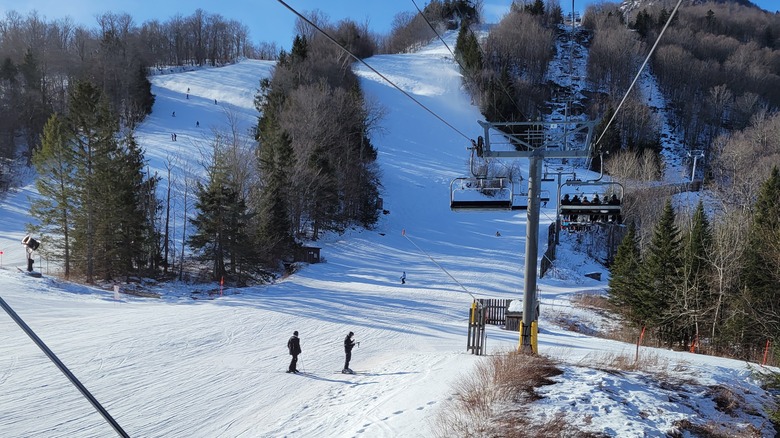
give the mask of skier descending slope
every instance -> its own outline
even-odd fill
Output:
[[[356,344],[353,338],[354,334],[351,330],[345,338],[344,343],[344,347],[346,356],[345,359],[345,364],[342,373],[347,374],[354,374],[353,370],[349,369],[349,365],[351,358],[351,353],[353,348]]]

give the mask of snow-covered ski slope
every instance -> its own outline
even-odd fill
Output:
[[[453,213],[448,209],[449,181],[467,172],[467,141],[363,66],[357,65],[367,97],[382,104],[387,112],[373,138],[382,172],[384,207],[388,210],[374,230],[352,230],[320,240],[324,263],[312,265],[273,285],[234,290],[208,300],[190,298],[195,286],[179,284],[160,286],[161,299],[141,298],[65,283],[50,276],[35,280],[16,271],[25,263],[19,240],[23,235],[29,186],[2,200],[1,245],[6,250],[0,277],[0,294],[52,349],[132,437],[431,437],[434,430],[433,416],[454,393],[454,380],[470,373],[479,359],[465,351],[467,315],[472,298],[439,265],[478,298],[521,298],[526,213]],[[568,299],[577,292],[603,289],[606,284],[582,276],[587,272],[607,272],[586,258],[562,247],[553,276],[539,281],[542,304],[539,341],[541,353],[565,359],[569,363],[559,385],[548,386],[533,413],[541,419],[560,413],[571,415],[571,422],[614,436],[662,436],[678,418],[720,418],[711,401],[698,402],[694,394],[683,403],[670,403],[671,394],[634,374],[608,373],[576,366],[579,360],[601,354],[633,354],[634,346],[602,340],[557,328],[552,319],[577,317],[586,326],[598,323],[590,314],[571,307]],[[252,101],[259,79],[271,73],[271,63],[246,61],[228,67],[158,75],[152,81],[157,98],[153,112],[137,131],[152,170],[164,175],[166,160],[200,173],[198,151],[215,131],[227,131],[229,118],[244,136],[257,118]],[[115,434],[107,423],[6,315],[0,312],[0,437],[103,437]],[[375,56],[367,62],[468,136],[479,136],[478,112],[464,92],[457,69],[443,45],[435,42],[416,54]],[[658,357],[686,361],[694,371],[685,377],[748,391],[751,403],[766,396],[749,377],[743,362],[652,349]],[[487,352],[509,351],[517,346],[518,334],[489,326]],[[295,329],[300,332],[302,351],[298,366],[308,374],[287,374],[286,341]],[[351,330],[358,342],[350,365],[357,375],[342,375],[344,337]],[[771,431],[761,417],[729,419]],[[552,201],[542,212],[543,231],[555,215]],[[404,270],[407,277],[403,286],[398,279]]]

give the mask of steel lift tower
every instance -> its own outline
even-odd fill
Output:
[[[537,353],[536,337],[537,305],[536,300],[540,206],[541,200],[541,183],[543,175],[543,164],[545,159],[587,159],[592,156],[590,148],[595,121],[581,122],[570,121],[560,122],[517,122],[495,123],[479,121],[484,130],[484,137],[475,145],[478,156],[485,158],[529,158],[528,198],[525,261],[525,277],[523,303],[523,316],[520,331],[520,352]],[[584,143],[588,148],[575,150],[570,147],[569,138],[577,135],[584,136]],[[506,150],[494,150],[491,146],[492,138],[494,145],[510,145]],[[514,129],[524,133],[512,134]]]

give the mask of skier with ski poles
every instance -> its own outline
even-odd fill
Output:
[[[356,344],[359,345],[359,342],[357,342],[353,339],[354,333],[350,331],[345,338],[344,343],[345,355],[346,355],[345,359],[345,363],[344,367],[342,371],[343,374],[354,374],[354,371],[349,368],[349,364],[351,359],[351,353],[353,348]]]

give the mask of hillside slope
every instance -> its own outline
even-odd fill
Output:
[[[132,437],[429,437],[435,434],[435,415],[455,395],[454,382],[482,359],[465,352],[467,316],[472,297],[517,298],[522,295],[525,222],[524,213],[452,213],[448,204],[449,181],[466,171],[468,141],[366,69],[357,67],[368,97],[383,104],[387,113],[373,139],[379,151],[386,214],[374,230],[350,230],[343,235],[331,235],[320,241],[324,263],[309,266],[275,284],[206,295],[197,285],[158,284],[159,299],[145,299],[64,283],[50,276],[34,280],[15,270],[24,264],[23,253],[7,259],[0,273],[0,293],[84,383]],[[598,319],[570,304],[572,294],[603,289],[607,283],[584,277],[585,272],[606,272],[592,261],[571,251],[569,242],[561,248],[554,272],[538,284],[542,301],[540,352],[565,361],[560,382],[544,389],[545,398],[530,406],[533,420],[561,414],[579,428],[619,436],[663,436],[678,420],[704,421],[721,417],[710,398],[692,388],[664,388],[642,373],[601,372],[585,366],[599,355],[633,354],[634,345],[602,340],[558,328],[554,321],[575,319],[582,325],[597,327]],[[233,66],[154,77],[153,86],[157,99],[153,113],[137,132],[153,170],[163,175],[166,160],[175,159],[178,168],[200,173],[198,149],[210,138],[203,128],[226,130],[226,109],[244,137],[256,118],[250,99],[259,78],[269,74],[271,64],[247,61]],[[75,437],[111,436],[111,429],[8,317],[0,315],[4,354],[0,355],[0,436]],[[478,111],[463,92],[457,68],[441,43],[433,43],[417,54],[375,56],[368,62],[469,137],[478,135]],[[680,377],[706,385],[729,385],[753,406],[768,402],[742,362],[646,348],[648,353],[671,363],[685,362],[691,366],[677,368]],[[25,190],[3,201],[2,236],[17,236],[23,233]],[[487,350],[490,355],[516,348],[519,334],[489,326]],[[307,375],[284,374],[289,360],[285,345],[293,330],[300,331],[303,353],[299,365]],[[343,337],[351,330],[359,342],[351,366],[359,375],[342,375]],[[770,433],[765,416],[739,413],[731,421]],[[552,203],[543,210],[542,226],[546,229],[555,213]],[[406,285],[398,280],[406,272]]]

